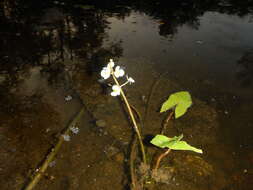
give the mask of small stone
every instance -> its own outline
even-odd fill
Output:
[[[99,127],[103,128],[106,127],[106,122],[104,120],[100,119],[96,121],[96,126]]]

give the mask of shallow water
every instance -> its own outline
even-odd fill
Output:
[[[109,96],[110,88],[98,82],[100,69],[112,57],[117,63],[125,68],[126,72],[135,79],[136,83],[125,87],[128,98],[144,119],[143,137],[159,133],[165,115],[157,113],[161,104],[171,93],[182,90],[188,90],[192,95],[194,104],[187,114],[181,119],[172,122],[166,132],[168,136],[183,134],[188,142],[203,149],[204,154],[200,155],[184,152],[173,152],[161,165],[168,169],[165,179],[150,185],[148,189],[228,189],[247,190],[251,189],[253,178],[252,125],[253,65],[252,10],[253,6],[251,2],[219,1],[215,2],[183,1],[173,3],[168,7],[161,1],[128,1],[120,4],[113,1],[103,3],[94,1],[89,6],[70,1],[46,1],[40,4],[16,2],[15,6],[8,2],[1,17],[0,74],[0,116],[2,123],[0,127],[1,158],[0,167],[1,189],[22,189],[31,175],[44,159],[69,122],[83,105],[87,108],[85,114],[77,125],[80,130],[80,134],[71,136],[71,141],[64,144],[60,152],[36,188],[43,189],[128,189],[130,185],[129,172],[129,151],[132,140],[132,132],[122,106],[115,98]],[[148,156],[152,157],[157,150],[148,146]],[[104,123],[99,125],[95,122]]]

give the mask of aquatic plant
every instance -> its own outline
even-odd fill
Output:
[[[198,149],[190,145],[185,141],[181,141],[182,137],[183,139],[183,134],[179,135],[181,136],[175,136],[172,138],[166,137],[168,136],[160,135],[156,135],[151,141],[152,144],[158,147],[163,148],[167,148],[167,150],[159,156],[156,162],[155,168],[153,169],[157,170],[159,166],[162,159],[163,158],[167,155],[168,155],[171,150],[186,150],[193,151],[198,153],[202,153],[204,152],[200,149]]]
[[[136,132],[140,146],[142,154],[143,164],[147,166],[146,159],[146,155],[143,143],[141,134],[134,115],[132,111],[137,111],[129,103],[127,99],[123,90],[123,86],[134,83],[134,79],[125,75],[125,71],[119,66],[115,66],[114,60],[110,59],[109,63],[104,67],[102,69],[100,74],[104,81],[112,77],[114,84],[111,84],[112,90],[110,94],[115,97],[116,96],[121,96],[126,106],[132,122],[135,133]],[[193,151],[198,153],[202,153],[202,150],[194,147],[190,145],[186,142],[181,140],[183,137],[182,133],[180,136],[175,136],[172,138],[166,136],[162,134],[165,127],[164,124],[161,134],[156,135],[150,142],[154,145],[160,148],[166,148],[167,150],[159,156],[156,162],[156,165],[153,171],[157,171],[161,160],[172,150],[186,150]],[[173,110],[172,111],[166,120],[166,125],[174,114],[176,119],[182,116],[186,113],[188,108],[192,105],[192,101],[189,92],[185,91],[181,91],[170,95],[168,99],[162,104],[160,111],[161,113],[169,110]],[[134,189],[137,188],[137,183],[136,178],[133,173],[134,173],[133,168],[130,163],[132,179],[132,182]],[[126,80],[121,86],[118,79],[125,76],[126,76]],[[133,165],[133,158],[131,158],[132,163]]]
[[[143,162],[146,163],[146,156],[144,146],[142,141],[142,137],[138,126],[130,105],[128,101],[122,88],[124,86],[128,84],[131,84],[135,82],[133,78],[126,75],[126,82],[121,85],[120,84],[118,80],[118,78],[122,77],[125,75],[125,71],[119,66],[116,66],[114,70],[115,63],[111,58],[110,60],[106,67],[103,67],[101,72],[100,74],[103,79],[108,79],[112,76],[113,79],[115,84],[113,86],[112,84],[112,89],[111,96],[121,96],[126,106],[132,122],[133,124],[134,131],[136,132],[140,146],[142,154]]]
[[[175,136],[172,138],[159,134],[154,137],[150,142],[154,145],[160,148],[167,148],[167,150],[159,156],[156,162],[155,169],[156,171],[158,168],[161,160],[167,155],[168,155],[171,150],[186,150],[193,151],[199,153],[203,153],[201,149],[198,149],[190,145],[186,142],[181,140],[183,137],[183,133],[179,136]],[[172,114],[175,113],[175,117],[176,119],[184,115],[189,107],[192,105],[192,101],[189,92],[185,91],[181,91],[173,94],[163,103],[161,109],[160,108],[160,113],[167,111],[172,109]]]

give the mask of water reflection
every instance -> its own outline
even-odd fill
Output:
[[[252,85],[253,75],[253,52],[252,51],[245,53],[240,59],[237,64],[240,66],[240,70],[237,72],[237,76],[240,81],[241,81],[241,85],[244,87],[248,87]]]
[[[83,7],[71,8],[67,7],[67,2],[61,2],[60,6],[58,1],[54,3],[58,5],[52,5],[52,3],[32,4],[20,1],[18,1],[13,4],[9,2],[3,5],[5,11],[1,18],[1,31],[0,60],[1,66],[0,70],[4,72],[8,72],[12,73],[11,78],[14,79],[14,75],[17,70],[21,70],[26,65],[43,65],[47,66],[58,61],[71,60],[81,60],[87,64],[82,64],[93,68],[100,68],[105,61],[110,57],[118,57],[123,53],[119,42],[114,42],[106,49],[102,47],[103,41],[106,35],[105,30],[108,24],[106,20],[106,13],[100,10],[90,9],[84,9]],[[92,66],[88,65],[92,62]]]

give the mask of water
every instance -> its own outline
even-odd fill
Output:
[[[33,171],[38,167],[65,127],[83,105],[87,108],[86,113],[77,125],[79,133],[70,137],[70,142],[66,142],[51,166],[35,189],[128,189],[130,185],[128,161],[132,135],[128,120],[119,101],[109,96],[111,88],[98,82],[100,70],[111,57],[127,71],[125,72],[135,79],[135,84],[124,87],[128,98],[145,120],[143,132],[144,138],[159,133],[162,121],[167,115],[158,113],[161,104],[171,93],[182,90],[188,90],[192,95],[194,104],[187,114],[181,119],[171,122],[165,134],[169,136],[183,134],[188,142],[203,149],[204,155],[198,155],[186,152],[172,152],[161,165],[168,170],[155,179],[161,183],[150,183],[149,189],[236,189],[251,190],[253,176],[252,127],[253,64],[252,11],[253,6],[251,2],[221,1],[172,1],[169,6],[162,1],[129,1],[124,2],[106,1],[102,3],[98,1],[85,5],[78,1],[45,1],[38,3],[15,1],[15,5],[8,1],[0,5],[4,12],[1,16],[0,42],[0,116],[2,123],[0,127],[0,155],[0,169],[1,189],[22,189]],[[157,150],[148,146],[148,156],[151,160]],[[103,126],[97,126],[95,121],[102,121]],[[66,102],[66,97],[72,98]]]
[[[121,40],[124,51],[123,57],[128,59],[139,57],[148,59],[155,64],[155,69],[159,72],[163,72],[167,70],[181,74],[186,77],[204,80],[211,78],[220,87],[225,86],[235,93],[240,89],[240,91],[250,91],[253,89],[240,88],[240,80],[236,76],[237,72],[241,69],[238,62],[247,52],[251,51],[253,42],[251,37],[251,33],[253,26],[251,23],[251,16],[238,17],[215,12],[207,12],[202,16],[198,17],[198,25],[195,27],[185,24],[176,28],[177,32],[171,36],[166,37],[159,35],[160,31],[161,22],[141,13],[133,12],[122,21],[114,17],[109,19],[111,29],[108,31],[111,41]]]

